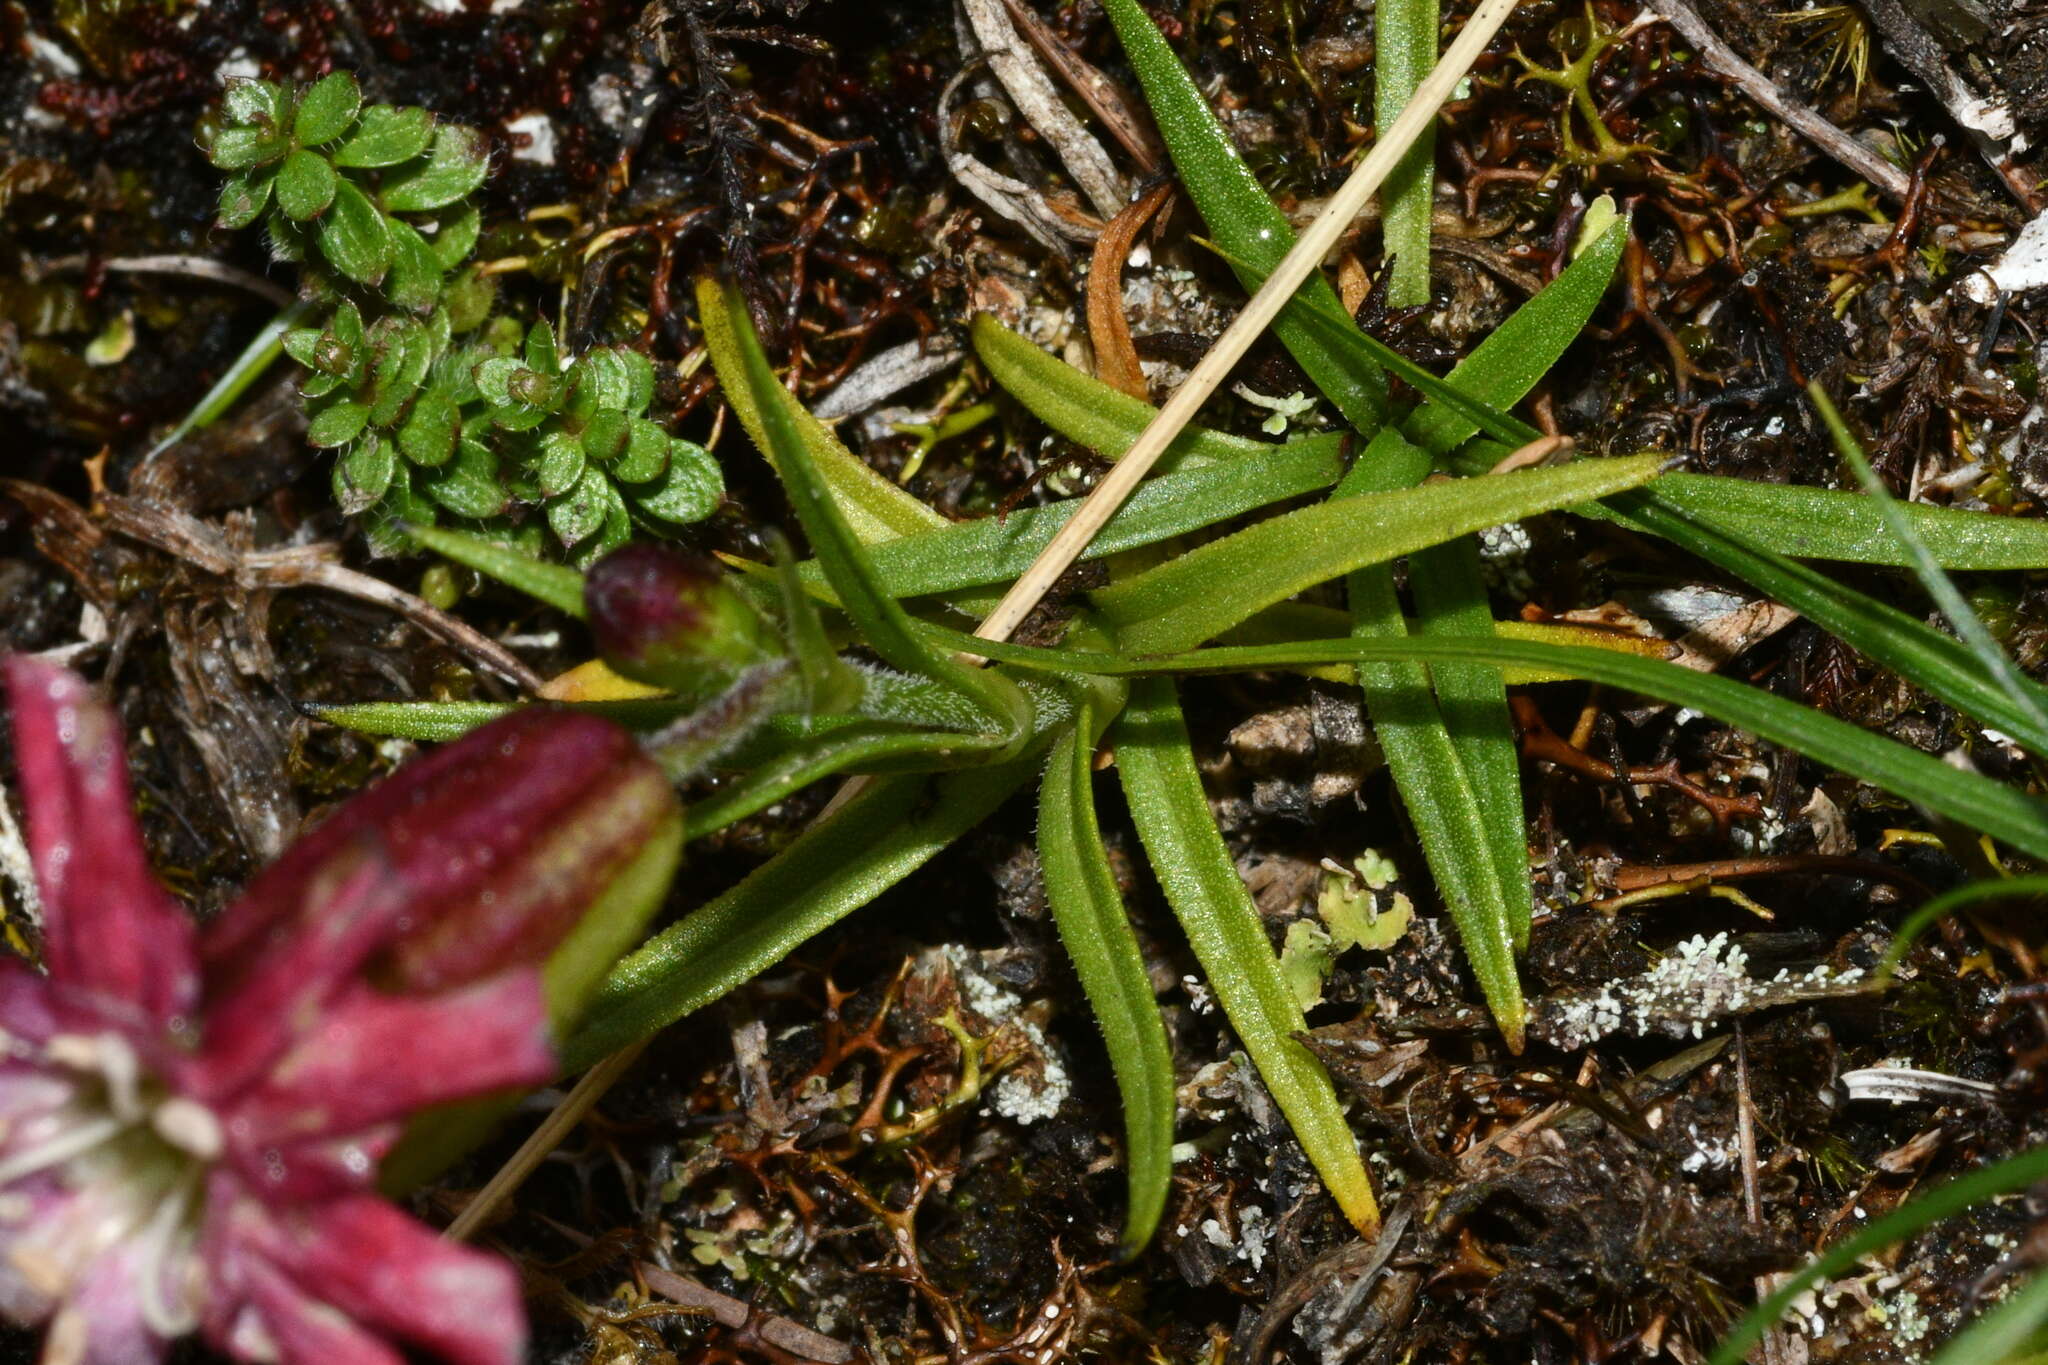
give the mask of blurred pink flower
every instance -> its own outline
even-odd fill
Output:
[[[159,1360],[169,1340],[195,1329],[238,1360],[296,1365],[397,1365],[405,1348],[465,1365],[510,1365],[523,1356],[525,1322],[516,1270],[499,1258],[448,1242],[373,1193],[377,1166],[410,1115],[446,1101],[547,1080],[556,1069],[542,969],[594,896],[677,817],[669,785],[620,729],[589,717],[523,710],[445,747],[350,802],[252,882],[246,894],[202,934],[152,878],[133,818],[119,722],[72,673],[31,658],[3,661],[30,844],[42,897],[44,976],[11,959],[0,963],[0,1312],[23,1324],[48,1324],[46,1361],[115,1365]]]

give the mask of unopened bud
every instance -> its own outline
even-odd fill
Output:
[[[725,571],[711,558],[644,543],[625,546],[597,562],[585,577],[585,600],[588,617],[601,655],[621,675],[688,696],[723,687],[745,669],[786,656],[786,644],[772,625],[728,582]]]

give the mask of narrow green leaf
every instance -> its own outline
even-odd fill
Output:
[[[1259,455],[1227,465],[1205,462],[1145,481],[1090,544],[1081,557],[1090,561],[1229,520],[1246,512],[1333,485],[1342,471],[1343,436],[1313,436],[1278,446],[1252,442]],[[895,596],[910,597],[1008,581],[1020,575],[1079,507],[1078,498],[911,534],[873,546],[868,552],[876,570]],[[804,566],[807,582],[821,577],[815,564]]]
[[[363,111],[357,130],[332,154],[335,165],[349,168],[378,168],[406,162],[423,153],[433,137],[433,119],[424,108],[374,105]]]
[[[1951,889],[1917,907],[1899,926],[1887,951],[1873,975],[1882,980],[1888,980],[1918,937],[1943,918],[1966,906],[1997,901],[2048,897],[2048,875],[2032,875],[1974,881]]]
[[[1738,478],[1672,473],[1657,481],[1657,499],[1700,523],[1723,529],[1792,557],[1909,567],[1909,551],[1893,537],[1875,503],[1855,492],[1758,483]],[[1903,508],[1919,538],[1942,567],[1953,570],[1984,571],[2048,568],[2048,520],[1916,504]],[[1595,505],[1574,511],[1601,518],[1605,510]]]
[[[885,777],[869,786],[727,892],[670,927],[620,963],[606,980],[581,1029],[563,1047],[564,1070],[573,1072],[655,1032],[783,960],[804,941],[876,898],[978,824],[1038,773],[1042,743],[1005,763],[964,770],[933,780],[920,776]]]
[[[1861,447],[1818,379],[1808,383],[1807,394],[1820,412],[1841,457],[1851,467],[1867,498],[1874,502],[1894,540],[1905,549],[1911,569],[1982,668],[2028,720],[2033,734],[2048,736],[2048,709],[2042,705],[2037,686],[2027,679],[1997,642],[1919,537],[1913,523],[1879,479]],[[2037,743],[2029,746],[2037,757],[2048,756],[2048,749]]]
[[[318,233],[322,253],[337,270],[359,283],[374,285],[380,281],[390,266],[394,248],[386,218],[355,185],[346,180],[337,180],[330,209],[319,221]]]
[[[1037,841],[1048,906],[1102,1033],[1123,1102],[1128,1195],[1123,1246],[1127,1256],[1149,1243],[1166,1203],[1170,1183],[1176,1102],[1173,1057],[1142,955],[1102,841],[1094,800],[1095,744],[1110,715],[1121,706],[1125,689],[1096,686],[1108,695],[1092,696],[1080,685],[1076,720],[1056,740],[1040,792]]]
[[[1656,474],[1659,456],[1583,460],[1560,468],[1521,470],[1498,476],[1434,484],[1330,502],[1279,515],[1093,594],[1094,602],[1125,648],[1140,651],[1187,648],[1312,585],[1458,536],[1641,484]]]
[[[1576,255],[1559,277],[1515,311],[1440,382],[1475,403],[1503,413],[1528,394],[1583,331],[1610,284],[1629,238],[1630,222],[1623,215]],[[1411,440],[1442,456],[1482,429],[1479,423],[1435,395],[1403,424]],[[1517,444],[1535,438],[1533,429]]]
[[[1318,663],[1396,660],[1433,664],[1441,661],[1542,667],[1698,710],[2005,842],[2035,858],[2048,859],[2048,802],[1976,773],[1956,769],[1938,759],[1804,705],[1722,677],[1627,653],[1498,637],[1488,640],[1410,638],[1397,641],[1313,641],[1270,646],[1228,646],[1145,657],[981,642],[976,647],[985,657],[1048,671],[1126,676],[1268,669]],[[925,627],[935,643],[967,638],[959,633]]]
[[[2048,729],[2039,724],[2036,713],[2048,703],[2048,689],[2022,676],[2015,691],[2000,684],[1965,644],[1897,608],[1777,554],[1733,532],[1675,510],[1662,493],[1663,481],[1653,486],[1616,495],[1604,503],[1609,514],[1624,525],[1662,537],[1724,569],[1799,612],[1846,643],[1973,718],[2013,736],[2033,753],[2048,753]],[[2028,697],[2034,705],[2019,705],[2015,697]]]
[[[283,350],[283,338],[314,315],[315,306],[311,300],[295,300],[260,329],[203,397],[144,457],[145,461],[185,439],[191,432],[208,426],[226,412],[243,393],[273,365]]]
[[[786,412],[848,525],[862,542],[872,544],[912,532],[950,524],[942,515],[867,466],[800,405],[791,404]],[[697,299],[706,348],[718,373],[740,373],[741,364],[738,325],[746,316],[729,317],[717,280],[706,277],[697,283]],[[762,406],[748,387],[722,394],[760,451],[772,464],[779,458],[766,433]]]
[[[1216,119],[1197,86],[1138,0],[1104,0],[1104,6],[1143,88],[1148,105],[1187,192],[1229,259],[1252,267],[1238,272],[1246,290],[1255,290],[1265,274],[1273,270],[1296,241],[1293,228],[1244,163],[1229,134]],[[1315,384],[1355,428],[1369,435],[1385,420],[1386,400],[1385,376],[1338,351],[1303,319],[1301,300],[1313,299],[1342,316],[1342,306],[1329,282],[1317,273],[1306,279],[1271,328]]]
[[[1808,1288],[1851,1269],[1860,1259],[1948,1218],[1955,1217],[2000,1196],[2020,1191],[2048,1177],[2048,1147],[2039,1147],[1947,1182],[1860,1228],[1789,1277],[1737,1324],[1709,1357],[1708,1365],[1741,1365],[1750,1350]]]
[[[2039,1336],[2048,1324],[2048,1274],[2037,1269],[2023,1284],[1949,1339],[1930,1365],[2012,1365],[2018,1352],[2037,1346]]]
[[[1484,818],[1475,832],[1480,851],[1494,860],[1512,942],[1518,950],[1527,947],[1533,906],[1516,734],[1508,706],[1505,681],[1498,669],[1480,665],[1440,664],[1429,670],[1440,708]],[[1416,552],[1410,559],[1409,570],[1421,634],[1428,637],[1492,638],[1495,626],[1480,567],[1477,543],[1470,535]],[[1519,1030],[1503,1021],[1512,1038]]]
[[[859,629],[864,643],[897,668],[931,677],[974,702],[1013,744],[1021,742],[1029,726],[1030,704],[1007,680],[932,648],[914,631],[903,607],[882,588],[860,542],[842,514],[815,461],[801,421],[802,407],[776,380],[761,347],[743,299],[730,286],[715,295],[730,346],[725,354],[712,353],[724,393],[744,390],[757,412],[772,460],[825,575]]]
[[[444,528],[408,527],[412,540],[445,558],[483,574],[579,620],[585,616],[583,574],[574,569],[536,559],[501,542],[465,532]]]
[[[1429,256],[1435,187],[1434,164],[1435,125],[1426,130],[1388,176],[1380,192],[1384,251],[1393,261],[1387,292],[1388,303],[1397,308],[1428,304],[1430,297]],[[1374,78],[1376,126],[1382,133],[1393,124],[1437,59],[1439,19],[1437,0],[1378,0],[1376,12]]]
[[[314,147],[339,137],[348,130],[361,106],[361,93],[354,76],[346,71],[335,71],[308,88],[300,100],[293,131],[296,142],[302,147]]]
[[[1380,1220],[1369,1179],[1329,1077],[1296,1036],[1307,1028],[1300,1007],[1282,973],[1259,916],[1212,819],[1171,680],[1146,679],[1133,688],[1130,705],[1112,730],[1120,773],[1134,821],[1160,883],[1220,1004],[1303,1148],[1347,1218],[1369,1236]]]
[[[440,208],[468,197],[480,186],[488,169],[488,148],[477,131],[457,124],[439,124],[426,155],[387,175],[379,192],[383,206],[391,212],[420,212]]]
[[[1489,809],[1424,667],[1402,659],[1357,663],[1356,676],[1374,732],[1466,954],[1496,1020],[1513,1049],[1521,1048],[1526,1013],[1514,958],[1517,921],[1510,895],[1527,895],[1526,866],[1510,881],[1500,875],[1504,860],[1491,854],[1503,836],[1519,843],[1522,836],[1518,784],[1512,804],[1514,824],[1506,826],[1509,803],[1498,801]],[[1354,497],[1414,484],[1430,470],[1430,455],[1390,427],[1382,430],[1339,487],[1337,497]],[[1390,562],[1352,571],[1347,582],[1352,637],[1394,643],[1407,636]]]

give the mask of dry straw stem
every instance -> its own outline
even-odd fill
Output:
[[[1074,563],[1245,352],[1268,327],[1298,287],[1320,263],[1448,99],[1516,5],[1517,0],[1482,0],[1459,36],[1418,88],[1413,99],[1325,206],[1243,310],[1075,514],[977,629],[978,638],[1005,641],[1032,611],[1053,583]]]

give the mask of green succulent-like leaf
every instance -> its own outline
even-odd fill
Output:
[[[477,364],[472,371],[478,389],[485,401],[498,408],[509,407],[512,403],[510,384],[512,376],[524,367],[518,361],[508,357],[493,357]]]
[[[318,448],[335,448],[349,443],[362,433],[368,423],[369,409],[366,404],[350,400],[343,400],[332,403],[314,415],[308,425],[307,438],[309,443]]]
[[[345,71],[337,71],[316,82],[301,96],[293,131],[294,139],[302,147],[316,147],[343,135],[354,122],[362,101],[360,89],[353,75]]]
[[[380,194],[383,205],[392,212],[419,212],[441,208],[469,197],[481,184],[488,170],[488,148],[477,131],[460,125],[442,124],[435,129],[433,140],[425,156],[403,166],[386,177]]]
[[[444,283],[443,306],[455,333],[467,333],[482,325],[490,316],[497,294],[495,277],[484,275],[473,266],[461,270]]]
[[[671,523],[687,524],[702,520],[714,511],[723,492],[722,472],[714,458],[702,447],[687,441],[671,439],[669,443],[668,464],[658,481],[634,489],[634,505],[647,514]]]
[[[575,487],[584,475],[586,467],[585,451],[577,438],[563,431],[551,431],[542,436],[540,443],[540,457],[535,468],[540,490],[544,497],[558,497]]]
[[[326,397],[348,386],[346,376],[322,374],[315,372],[300,387],[301,396],[309,401]]]
[[[285,332],[280,342],[285,352],[303,366],[320,374],[343,374],[353,358],[341,344],[323,346],[323,342],[333,334],[323,328],[295,328]]]
[[[631,419],[623,412],[607,409],[596,413],[584,429],[582,437],[583,448],[590,458],[609,465],[618,459],[627,449],[631,434]]]
[[[317,152],[300,150],[292,153],[278,170],[275,179],[275,192],[279,208],[291,218],[301,221],[310,220],[325,212],[335,197],[338,178],[329,161]]]
[[[599,470],[592,470],[589,476],[596,479],[603,502],[603,518],[596,534],[579,549],[576,559],[579,566],[586,568],[632,539],[634,532],[633,519],[617,486]]]
[[[258,220],[271,198],[275,177],[267,171],[251,170],[232,174],[223,184],[218,207],[218,223],[224,229],[237,230],[248,226]]]
[[[433,255],[443,270],[452,270],[467,260],[473,251],[480,235],[481,219],[480,211],[474,204],[463,204],[451,213],[443,215],[438,228],[431,240]]]
[[[440,468],[423,472],[418,479],[418,486],[425,495],[458,517],[474,520],[483,520],[499,515],[505,508],[507,498],[499,473],[499,459],[485,444],[465,436],[458,442],[453,459]]]
[[[423,108],[374,105],[363,111],[356,131],[334,151],[333,160],[337,166],[351,168],[381,168],[409,161],[423,153],[432,139],[434,126],[432,116]]]
[[[319,242],[323,256],[337,269],[359,284],[373,285],[382,280],[392,261],[393,243],[387,219],[354,184],[342,178],[337,181],[330,209],[319,221]]]
[[[606,482],[598,471],[584,469],[574,486],[546,504],[546,516],[549,526],[564,546],[571,548],[598,531],[605,521],[607,501],[604,495]]]
[[[656,377],[653,364],[644,354],[621,347],[618,353],[626,366],[628,386],[624,409],[627,413],[637,416],[645,412],[654,397]]]
[[[392,267],[385,281],[386,295],[394,306],[421,314],[434,307],[441,294],[442,269],[431,248],[415,229],[401,220],[387,219],[393,242]]]
[[[356,516],[383,498],[391,486],[396,469],[397,457],[391,443],[377,433],[368,433],[336,461],[333,478],[336,501],[344,515]]]
[[[446,463],[455,452],[460,426],[460,417],[455,404],[440,389],[428,388],[419,394],[398,438],[401,450],[413,464],[432,467]],[[490,468],[495,474],[495,461]]]
[[[645,418],[628,418],[628,442],[611,467],[615,478],[633,484],[645,483],[659,477],[667,470],[670,457],[671,439],[658,424]]]
[[[222,113],[230,123],[263,127],[275,132],[283,132],[290,112],[290,96],[278,83],[262,79],[238,78],[229,81],[223,94]]]
[[[527,333],[522,352],[526,369],[543,376],[556,376],[562,371],[555,332],[551,324],[544,320],[533,325]]]
[[[381,427],[394,425],[422,386],[433,360],[434,341],[424,328],[409,319],[387,316],[379,319],[370,330],[369,345],[376,356],[371,383],[372,402],[371,423]]]
[[[604,347],[591,350],[579,361],[577,369],[577,386],[579,393],[588,399],[594,410],[627,413],[632,390],[631,378],[627,365],[618,348]]]
[[[283,158],[291,149],[289,139],[280,133],[260,126],[228,125],[215,131],[205,149],[211,163],[221,170],[237,171],[267,165]]]

